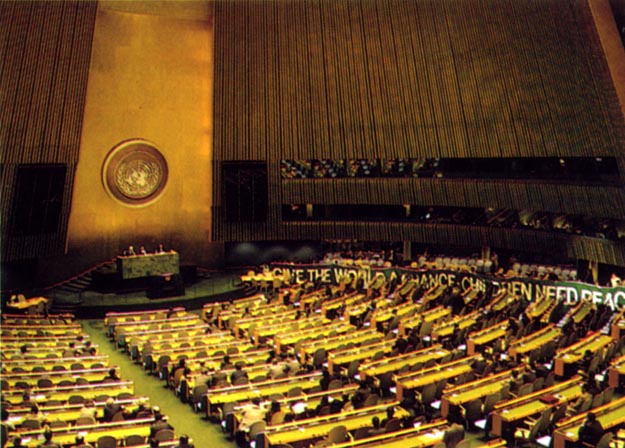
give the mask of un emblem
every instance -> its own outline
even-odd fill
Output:
[[[133,206],[141,206],[149,204],[159,197],[165,187],[168,173],[166,160],[153,144],[144,140],[129,140],[121,143],[111,150],[104,161],[102,172],[104,186],[106,190],[112,197],[126,205]]]

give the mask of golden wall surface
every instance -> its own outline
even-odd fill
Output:
[[[190,17],[152,13],[148,7],[137,11],[116,9],[115,2],[100,2],[96,22],[79,159],[76,172],[69,225],[67,247],[69,255],[80,255],[94,261],[103,261],[113,257],[130,244],[153,249],[159,242],[180,252],[182,261],[205,262],[211,259],[210,235],[212,182],[211,165],[213,58],[213,24],[210,16]],[[129,207],[110,196],[105,189],[102,178],[103,163],[109,151],[121,142],[136,138],[144,139],[154,144],[165,157],[168,167],[168,180],[162,195],[152,203],[138,207]]]

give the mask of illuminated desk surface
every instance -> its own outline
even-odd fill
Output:
[[[434,339],[452,335],[457,331],[469,328],[476,324],[480,316],[480,311],[476,311],[469,314],[460,316],[456,316],[449,320],[438,323],[434,325],[431,334]]]
[[[396,356],[375,361],[363,363],[360,367],[360,374],[363,381],[366,377],[377,376],[389,372],[398,372],[403,366],[412,366],[424,363],[431,360],[439,360],[450,354],[449,351],[442,349],[442,346],[437,344],[431,347],[426,348],[406,353]]]
[[[77,426],[66,428],[52,429],[53,433],[53,442],[57,443],[63,446],[74,444],[76,436],[79,432],[85,434],[85,442],[96,445],[98,438],[104,435],[110,435],[114,437],[118,440],[124,440],[127,436],[135,434],[140,435],[145,437],[149,436],[151,425],[154,419],[149,419],[131,420],[119,422],[105,423],[99,423],[95,425]],[[14,435],[21,435],[23,444],[28,447],[38,447],[43,441],[42,430],[34,431],[22,431],[8,434],[10,437]]]
[[[397,385],[397,397],[400,401],[403,397],[403,391],[407,389],[416,389],[424,386],[428,384],[436,383],[442,380],[453,378],[472,371],[471,364],[480,356],[473,356],[459,359],[448,363],[442,364],[427,368],[395,376],[395,380]]]
[[[591,409],[595,414],[597,419],[601,424],[605,431],[616,432],[613,430],[625,423],[625,396],[622,399],[616,400],[597,408]],[[575,443],[578,441],[578,436],[579,430],[585,419],[588,413],[583,413],[569,419],[559,424],[553,434],[553,448],[565,448],[566,442]]]
[[[103,395],[116,396],[122,393],[127,393],[134,394],[134,384],[130,381],[125,382],[109,383],[103,383],[63,387],[41,388],[35,388],[30,390],[30,396],[33,401],[40,402],[46,402],[50,400],[68,401],[69,397],[76,395],[80,395],[86,399],[93,399],[98,396]],[[13,404],[20,404],[23,400],[23,390],[11,390],[3,393],[3,400],[7,401]]]
[[[597,332],[597,333],[592,334],[572,345],[564,348],[558,351],[555,358],[554,371],[557,375],[561,376],[565,374],[565,366],[576,363],[577,361],[581,360],[586,350],[588,350],[594,354],[598,350],[609,344],[613,340],[610,336],[602,334]]]
[[[322,338],[301,344],[300,351],[300,359],[306,359],[306,355],[313,355],[317,349],[322,348],[328,351],[338,349],[342,346],[351,343],[356,345],[368,341],[380,341],[385,336],[373,329],[365,329],[343,334]]]
[[[451,406],[459,406],[475,399],[482,398],[500,392],[510,381],[512,370],[508,370],[503,372],[485,377],[450,388],[446,388],[443,393],[441,400],[441,416],[446,419]]]
[[[304,391],[319,385],[321,377],[321,373],[316,373],[310,375],[290,377],[278,380],[272,380],[256,383],[251,383],[239,386],[234,386],[218,389],[209,389],[205,395],[210,405],[216,405],[233,402],[242,402],[251,400],[251,398],[269,396],[275,393],[280,393],[285,394],[291,389],[295,387],[301,387]]]
[[[444,420],[439,420],[434,422],[421,425],[417,427],[410,428],[366,438],[332,445],[335,448],[347,448],[351,447],[366,448],[382,447],[387,448],[420,448],[433,446],[443,440],[444,433],[449,424]]]
[[[519,355],[525,355],[539,349],[551,341],[554,341],[562,335],[561,329],[552,324],[524,337],[512,342],[507,352],[516,360]]]
[[[580,378],[577,376],[569,380],[551,387],[545,388],[528,395],[523,396],[497,404],[493,413],[493,426],[492,431],[495,435],[502,436],[504,429],[504,425],[509,425],[528,417],[542,413],[546,409],[554,407],[565,402],[569,402],[579,397],[582,392]],[[540,399],[544,396],[554,396],[558,400],[550,404]]]
[[[471,355],[475,354],[479,346],[485,345],[505,336],[508,328],[508,322],[507,320],[478,331],[470,333],[467,338],[467,354]]]
[[[266,440],[272,445],[281,444],[314,439],[320,437],[325,437],[333,427],[340,425],[344,425],[348,431],[352,431],[362,427],[370,426],[372,418],[376,416],[381,420],[386,418],[387,409],[392,406],[396,407],[395,416],[400,419],[410,414],[402,408],[398,406],[399,402],[392,402],[366,408],[322,416],[311,419],[307,419],[274,426],[268,426],[265,431]]]
[[[375,354],[381,351],[385,354],[391,352],[395,340],[383,340],[371,344],[340,350],[333,351],[328,353],[328,369],[332,372],[335,367],[350,364],[352,361],[372,358]]]

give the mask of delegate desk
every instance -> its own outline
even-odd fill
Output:
[[[308,329],[313,328],[319,328],[326,324],[332,322],[321,315],[315,315],[315,316],[293,320],[288,317],[286,319],[280,318],[276,318],[276,323],[266,323],[261,327],[256,328],[253,335],[254,343],[257,346],[271,338],[276,339],[279,335],[292,336],[299,332],[304,328]]]
[[[42,297],[25,298],[22,294],[11,297],[7,306],[9,312],[21,313],[26,312],[32,314],[43,314],[47,311],[49,304],[49,299]]]
[[[300,360],[305,361],[310,356],[311,358],[320,347],[327,351],[335,350],[339,350],[351,345],[356,346],[360,344],[364,344],[368,341],[376,342],[382,340],[384,335],[372,329],[362,329],[350,333],[338,335],[333,337],[324,338],[302,343],[300,347]]]
[[[29,372],[2,374],[1,378],[7,381],[10,386],[14,388],[17,383],[24,382],[31,385],[36,385],[39,379],[48,379],[57,385],[63,381],[69,381],[74,382],[79,378],[92,382],[97,382],[101,381],[108,375],[109,367],[102,367],[100,368],[66,371],[36,372]]]
[[[20,360],[15,359],[2,361],[2,368],[9,368],[16,373],[23,371],[32,371],[33,368],[40,367],[47,371],[51,371],[55,370],[59,371],[63,369],[68,370],[83,370],[85,365],[94,366],[100,366],[108,365],[109,361],[108,355],[98,355],[92,356],[57,358],[26,359]]]
[[[408,390],[417,389],[429,384],[437,383],[444,380],[446,381],[452,378],[456,378],[472,371],[472,363],[476,360],[481,359],[481,354],[476,356],[461,358],[451,362],[421,369],[416,371],[397,375],[394,377],[397,387],[397,399],[401,401],[403,397],[404,390]]]
[[[228,387],[217,389],[209,389],[203,398],[208,418],[216,406],[220,406],[226,403],[244,402],[249,401],[253,398],[269,397],[273,394],[287,394],[290,389],[297,387],[301,388],[304,392],[318,386],[321,378],[321,373],[315,373],[313,374],[291,377],[281,379]]]
[[[301,328],[295,332],[281,333],[275,335],[274,340],[275,348],[277,353],[281,353],[282,347],[295,345],[297,342],[305,340],[318,339],[329,336],[333,334],[345,334],[356,330],[356,327],[350,324],[340,323],[335,324],[331,323],[323,324],[310,328]]]
[[[375,377],[390,372],[398,372],[402,369],[411,367],[431,361],[437,361],[449,355],[449,351],[444,349],[438,344],[431,347],[426,348],[375,361],[364,363],[360,366],[360,374],[361,380],[371,377]]]
[[[107,423],[98,423],[95,425],[87,425],[59,428],[52,428],[54,442],[62,446],[69,446],[75,444],[75,438],[80,433],[84,433],[85,437],[85,442],[97,446],[97,439],[105,435],[109,435],[114,437],[120,442],[130,435],[139,435],[145,437],[149,436],[151,425],[154,421],[154,417],[147,419],[141,419]],[[26,447],[33,448],[40,446],[43,442],[42,429],[37,430],[23,431],[13,433],[9,436],[18,435],[22,438],[23,443]]]
[[[303,396],[285,397],[278,399],[274,398],[270,400],[261,401],[260,406],[269,411],[271,405],[274,401],[279,402],[283,410],[292,409],[295,404],[301,405],[308,410],[317,408],[324,398],[341,399],[345,396],[351,396],[358,388],[358,384],[351,384],[338,389],[334,389],[330,390],[310,393]],[[235,406],[235,410],[233,414],[234,418],[233,434],[235,432],[242,418],[243,403],[239,403],[239,405]]]
[[[449,426],[445,420],[437,420],[437,421],[389,433],[385,433],[348,442],[331,445],[334,448],[375,448],[379,447],[390,448],[421,448],[432,447],[443,441],[444,433]]]
[[[471,328],[471,327],[477,323],[480,318],[481,314],[478,310],[465,315],[456,316],[449,320],[438,323],[434,325],[431,334],[433,339],[450,336],[459,331]]]
[[[578,438],[579,429],[586,418],[587,413],[583,413],[570,418],[558,424],[553,434],[553,448],[558,448],[579,447]],[[605,431],[614,432],[625,423],[625,397],[622,398],[611,402],[602,406],[592,409],[593,412]]]
[[[101,383],[82,385],[63,386],[46,388],[35,388],[29,390],[31,399],[37,402],[46,402],[50,400],[55,400],[67,402],[71,396],[79,395],[86,399],[92,400],[101,395],[117,396],[122,393],[127,394],[134,394],[134,385],[132,381],[121,381],[113,383]],[[15,405],[22,403],[24,390],[11,390],[3,392],[3,400]]]
[[[47,421],[52,421],[75,422],[81,415],[81,410],[85,404],[66,404],[51,406],[39,406],[39,410],[44,416]],[[31,406],[17,408],[13,406],[10,410],[10,415],[8,421],[17,427],[21,425],[24,420],[28,419],[31,411]],[[124,410],[132,411],[138,408],[140,402],[148,404],[148,397],[134,397],[127,399],[119,399],[115,401],[124,407]],[[103,411],[106,401],[94,401],[94,405],[97,417],[103,416]]]
[[[454,407],[459,407],[475,399],[479,399],[501,392],[510,382],[512,370],[508,370],[503,372],[485,377],[453,387],[444,390],[441,400],[441,416],[446,419]]]
[[[392,348],[394,344],[395,340],[383,340],[367,345],[363,345],[359,347],[347,348],[340,350],[336,350],[328,353],[328,369],[331,373],[338,367],[347,365],[354,361],[373,358],[378,352],[382,352],[384,357],[384,355],[392,352]]]
[[[520,296],[511,293],[506,289],[502,289],[502,291],[494,297],[489,304],[488,307],[494,311],[499,313],[507,307],[512,304],[518,300]]]
[[[467,355],[474,355],[476,352],[481,351],[481,347],[493,343],[499,339],[505,337],[508,327],[508,319],[499,323],[475,332],[469,333],[467,340]]]
[[[540,414],[547,409],[556,407],[563,403],[567,403],[576,399],[582,394],[581,383],[580,377],[576,376],[569,380],[547,388],[510,400],[496,404],[492,416],[492,432],[496,435],[508,439],[514,431],[517,424],[530,416]]]
[[[359,409],[307,419],[266,427],[263,438],[265,448],[273,445],[282,444],[291,444],[298,442],[312,440],[327,436],[330,430],[336,426],[343,425],[349,431],[353,431],[359,428],[371,426],[372,417],[377,417],[382,421],[386,416],[386,412],[389,407],[395,407],[395,417],[400,418],[406,417],[410,415],[407,411],[400,407],[397,401]]]
[[[554,373],[559,376],[566,376],[569,374],[574,373],[576,363],[583,358],[585,352],[588,350],[593,354],[608,345],[608,344],[614,340],[609,336],[596,332],[573,344],[558,351],[555,358]]]
[[[179,274],[179,253],[172,251],[164,253],[156,254],[125,256],[121,256],[117,257],[117,271],[123,280],[168,274]]]
[[[625,355],[624,355],[612,361],[608,370],[608,382],[609,386],[620,391],[623,388],[622,383],[624,377],[625,379]]]
[[[202,367],[213,371],[212,374],[219,369],[224,357],[225,356],[221,354],[203,357],[187,358],[185,366],[193,372],[197,372]],[[269,359],[271,348],[264,348],[264,349],[249,351],[244,351],[237,354],[228,355],[231,363],[235,365],[239,362],[243,362],[247,365],[251,366],[263,360]],[[178,361],[170,361],[166,367],[169,372],[178,365]],[[199,364],[203,362],[203,366]]]
[[[551,324],[533,333],[512,342],[509,347],[508,352],[513,359],[518,361],[518,356],[529,356],[530,353],[540,349],[552,341],[556,341],[562,334],[561,329],[552,324]]]
[[[401,336],[407,336],[412,330],[420,327],[424,322],[432,322],[435,324],[442,320],[451,314],[452,309],[442,306],[438,306],[429,310],[418,313],[411,317],[401,319],[398,330],[398,334]],[[425,334],[421,335],[425,337]]]

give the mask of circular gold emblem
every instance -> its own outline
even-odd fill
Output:
[[[135,206],[145,205],[155,200],[162,192],[166,184],[168,172],[165,158],[152,143],[143,140],[124,141],[112,149],[105,159],[102,172],[104,186],[109,194],[126,205]]]

